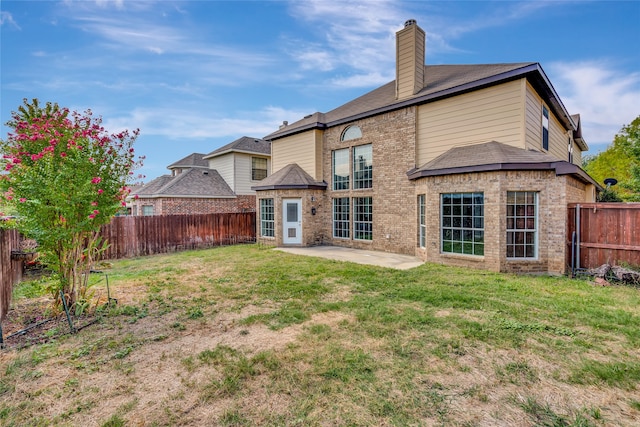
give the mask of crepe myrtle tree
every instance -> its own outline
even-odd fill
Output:
[[[133,171],[142,164],[142,158],[135,158],[133,146],[140,130],[110,134],[101,126],[102,120],[92,116],[91,109],[79,114],[49,101],[42,107],[36,98],[29,103],[26,99],[6,124],[13,131],[8,133],[6,140],[0,140],[0,171],[0,197],[12,207],[18,218],[16,225],[25,236],[36,240],[41,261],[54,272],[56,279],[52,292],[56,305],[60,303],[60,290],[70,305],[87,303],[86,298],[88,274],[93,262],[107,246],[107,242],[100,239],[99,231],[124,205],[130,190],[127,184],[134,179]]]

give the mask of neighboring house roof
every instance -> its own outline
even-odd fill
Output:
[[[425,177],[467,173],[506,170],[555,170],[556,175],[572,174],[582,181],[599,187],[597,183],[577,165],[566,161],[559,161],[554,157],[548,154],[532,150],[526,150],[493,141],[487,143],[477,144],[452,148],[419,168],[415,168],[407,173],[409,179],[413,180]]]
[[[224,198],[235,197],[234,193],[217,171],[213,169],[207,169],[195,168],[186,170],[177,176],[163,175],[153,180],[143,187],[136,193],[139,198],[182,197],[217,198]]]
[[[327,185],[325,182],[320,182],[315,180],[298,165],[294,163],[286,166],[275,173],[262,180],[258,186],[252,186],[252,190],[294,189],[318,189],[322,190],[326,189]]]
[[[359,119],[418,104],[426,103],[526,77],[544,99],[548,101],[558,118],[567,128],[577,130],[576,126],[538,62],[468,65],[425,65],[424,74],[425,87],[415,95],[401,99],[396,99],[396,84],[395,80],[384,85],[327,113],[314,113],[296,122],[285,126],[265,137],[266,140],[273,140],[311,129],[324,129]],[[582,140],[584,150],[588,149]]]
[[[202,158],[206,155],[205,154],[199,153],[193,153],[177,161],[167,167],[168,169],[183,168],[191,168],[195,167],[208,168],[208,161]]]
[[[238,152],[252,154],[258,154],[270,156],[271,152],[271,146],[270,142],[263,139],[244,136],[203,156],[204,159],[208,159],[232,152]]]

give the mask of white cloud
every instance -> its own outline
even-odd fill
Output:
[[[164,108],[153,109],[149,108],[137,108],[123,116],[112,115],[104,121],[104,127],[111,132],[116,132],[128,129],[140,128],[142,136],[160,136],[173,139],[200,139],[229,137],[231,138],[243,135],[261,137],[275,131],[284,120],[292,121],[304,116],[308,112],[289,110],[272,106],[268,106],[256,111],[236,112],[234,116],[229,115],[223,116],[205,113],[197,113],[178,108],[174,109]]]
[[[5,26],[5,25],[13,27],[19,30],[21,30],[20,26],[17,23],[14,19],[11,13],[4,11],[0,11],[0,26]]]
[[[590,61],[573,63],[552,63],[549,70],[550,77],[565,106],[571,114],[580,114],[583,128],[583,133],[588,144],[594,147],[612,143],[615,135],[624,125],[628,124],[640,114],[640,72],[624,74],[616,70],[615,66],[604,61]]]

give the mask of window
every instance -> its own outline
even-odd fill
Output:
[[[426,247],[426,199],[425,195],[418,195],[418,208],[419,230],[419,247],[424,248]]]
[[[568,162],[573,163],[573,145],[571,137],[569,135],[568,140]]]
[[[348,190],[349,188],[350,175],[349,170],[349,148],[332,151],[332,163],[333,185],[333,190]]]
[[[151,205],[143,205],[142,208],[142,215],[145,216],[149,216],[154,215],[154,207]]]
[[[542,114],[542,145],[545,150],[549,151],[549,112],[547,108],[543,105]]]
[[[349,198],[337,198],[333,200],[333,237],[340,238],[350,238],[350,214]]]
[[[537,258],[537,192],[507,192],[507,258]]]
[[[267,177],[267,158],[252,157],[252,180],[257,181],[261,180]]]
[[[372,144],[357,146],[353,148],[353,172],[354,176],[353,181],[353,189],[359,189],[372,188]]]
[[[484,198],[483,193],[448,193],[441,195],[441,247],[443,253],[451,253],[484,256]]]
[[[262,237],[274,237],[274,226],[275,222],[274,207],[274,201],[271,197],[267,199],[260,199],[260,231]]]
[[[373,217],[372,204],[372,197],[358,197],[353,199],[354,219],[354,239],[361,240],[372,240],[372,221]]]
[[[354,139],[361,138],[362,137],[362,133],[361,129],[357,126],[348,126],[343,132],[341,136],[341,141],[346,141]]]

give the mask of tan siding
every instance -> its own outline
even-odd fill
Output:
[[[234,160],[234,153],[230,153],[210,159],[209,160],[209,168],[217,170],[220,175],[227,183],[232,190],[235,191]]]
[[[525,108],[526,112],[526,132],[525,136],[527,149],[532,149],[542,151],[542,101],[533,88],[527,82],[526,100],[526,104]]]
[[[397,98],[400,99],[413,95],[423,88],[424,82],[424,54],[425,44],[423,31],[417,25],[413,25],[398,32],[396,45],[397,53],[396,64]]]
[[[568,160],[568,152],[567,148],[568,138],[567,132],[562,125],[556,118],[554,114],[550,110],[549,137],[549,153],[560,160]]]
[[[529,149],[544,151],[542,147],[542,106],[545,105],[549,111],[549,148],[548,153],[560,160],[568,160],[568,153],[567,149],[568,139],[567,129],[560,123],[548,104],[544,103],[540,97],[531,86],[527,83],[526,108],[526,147]],[[574,145],[574,158],[579,151],[578,147]],[[577,157],[582,157],[579,153]]]
[[[318,170],[317,131],[311,130],[306,132],[279,139],[272,142],[272,163],[273,173],[290,164],[295,163],[317,180],[321,175],[321,171]]]
[[[423,105],[419,107],[417,128],[418,140],[416,167],[424,164],[453,147],[495,141],[518,147],[524,148],[523,132],[522,131],[524,110],[523,93],[520,80]]]
[[[252,161],[253,157],[266,158],[262,156],[238,153],[236,155],[236,171],[235,175],[236,189],[235,191],[237,195],[254,195],[255,191],[251,190],[251,187],[257,185],[260,181],[252,180]],[[267,175],[270,175],[270,161],[267,157]]]

